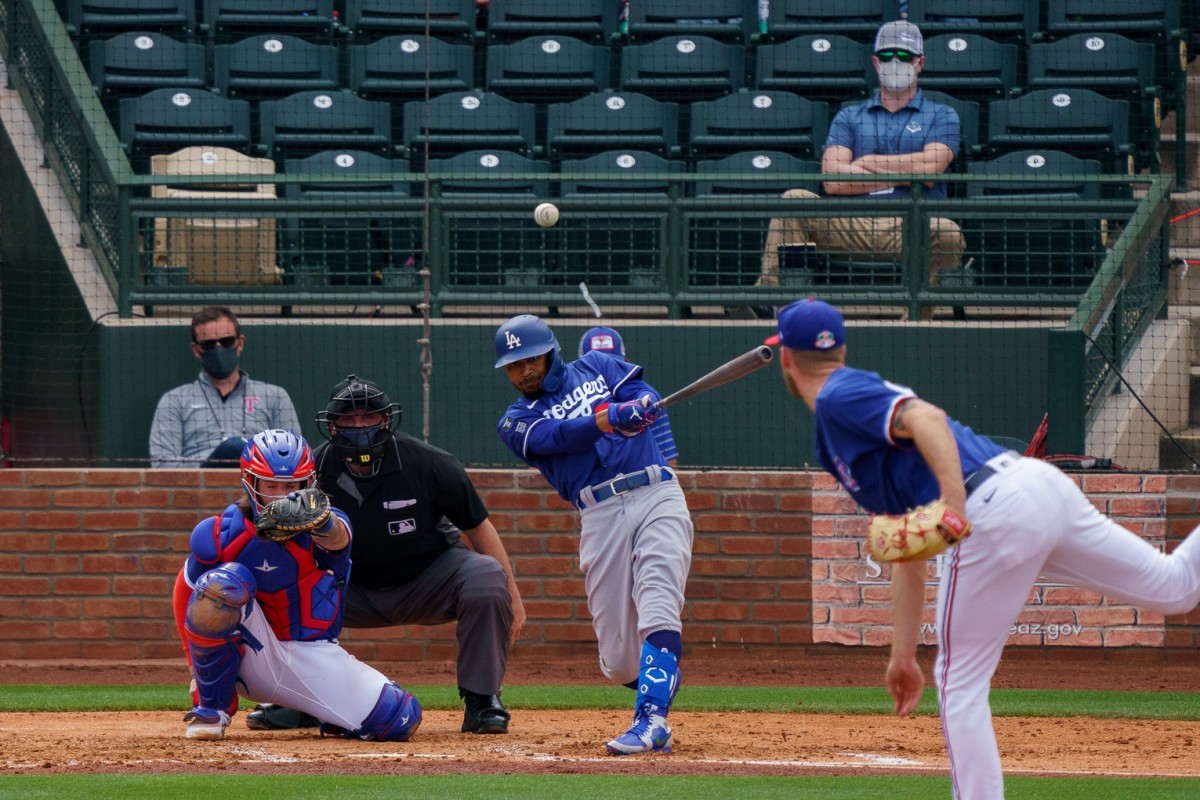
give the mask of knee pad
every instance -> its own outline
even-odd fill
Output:
[[[240,563],[228,562],[206,572],[196,581],[193,595],[188,605],[186,616],[186,627],[189,633],[205,639],[225,639],[231,636],[241,621],[243,608],[253,599],[256,589],[256,581],[250,570]]]
[[[376,705],[355,733],[361,739],[380,741],[407,741],[416,731],[422,721],[422,710],[415,696],[401,688],[393,682],[383,687]]]
[[[677,656],[654,647],[647,642],[643,644],[637,688],[638,694],[638,706],[645,700],[663,709],[668,711],[678,688],[679,680],[679,669]]]

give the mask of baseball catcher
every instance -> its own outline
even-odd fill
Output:
[[[930,503],[914,508],[903,514],[877,514],[872,516],[868,528],[868,542],[872,556],[878,562],[912,561],[930,559],[970,535],[973,526],[939,499]]]

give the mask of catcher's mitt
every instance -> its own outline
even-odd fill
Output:
[[[868,542],[873,558],[878,562],[891,562],[929,559],[970,535],[973,525],[953,511],[941,499],[898,515],[872,515],[868,528]]]
[[[327,495],[315,488],[306,488],[289,494],[266,505],[259,514],[255,523],[256,537],[277,542],[286,541],[302,533],[313,533],[318,534],[328,532],[331,520],[331,505]]]

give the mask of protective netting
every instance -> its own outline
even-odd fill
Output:
[[[970,426],[1020,449],[1044,440],[1047,451],[1139,469],[1191,469],[1192,259],[1200,239],[1200,217],[1193,217],[1195,111],[1188,108],[1195,9],[1191,0],[990,0],[961,17],[954,2],[796,2],[636,2],[284,0],[0,0],[0,49],[7,85],[0,95],[1,439],[9,465],[143,465],[159,398],[198,379],[204,347],[192,347],[191,317],[205,306],[229,307],[242,325],[241,369],[288,392],[306,438],[331,386],[351,372],[372,378],[406,406],[405,427],[476,465],[513,465],[494,428],[515,391],[493,364],[496,326],[518,312],[545,316],[569,357],[589,325],[615,326],[650,381],[666,394],[762,341],[772,330],[774,308],[809,293],[842,306],[850,323],[850,362],[908,384]],[[810,420],[771,368],[685,403],[671,414],[684,466],[797,468],[812,462]],[[875,41],[878,28],[904,11],[922,29],[923,42]],[[254,434],[212,408],[194,408],[226,437]],[[540,227],[533,209],[553,202],[559,219]],[[915,74],[917,96],[893,87]]]

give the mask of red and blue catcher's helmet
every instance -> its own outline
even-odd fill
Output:
[[[258,490],[256,482],[260,479],[299,481],[305,486],[311,485],[315,476],[315,466],[311,449],[302,437],[289,431],[274,428],[257,434],[245,445],[240,460],[242,483],[255,513],[261,510],[272,498],[264,496]]]

